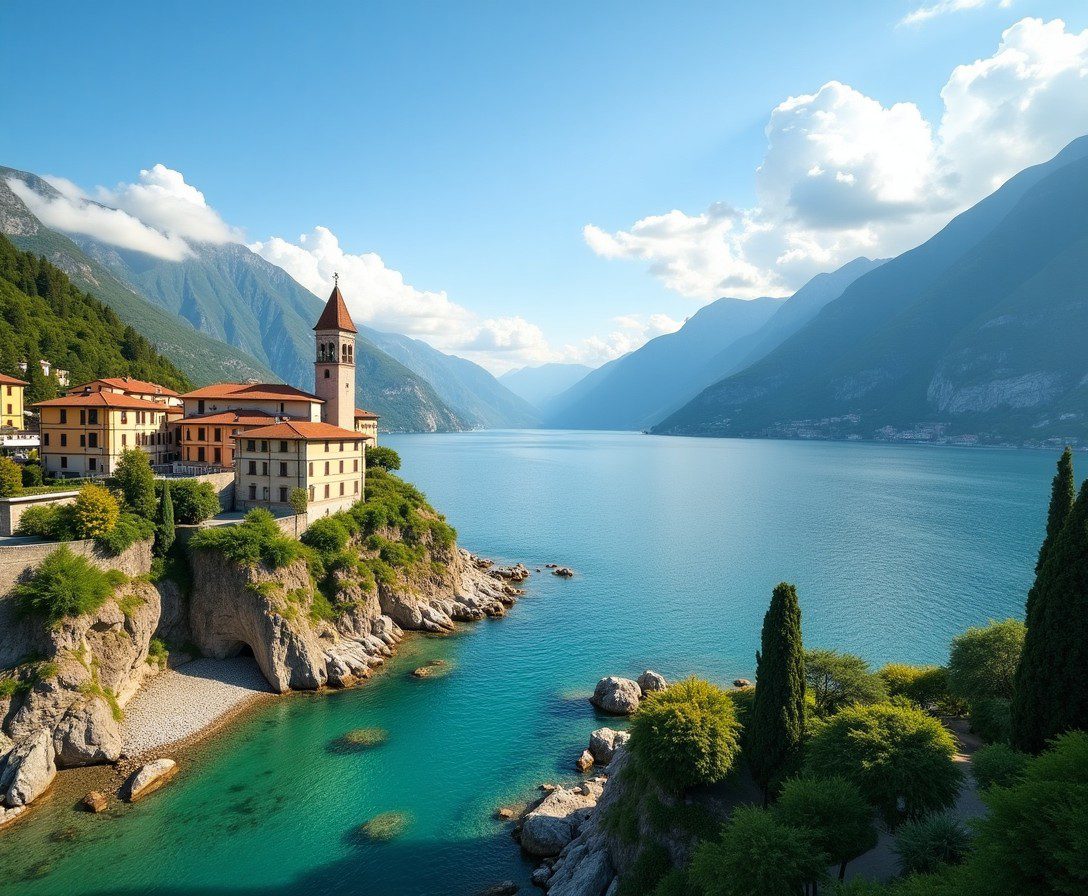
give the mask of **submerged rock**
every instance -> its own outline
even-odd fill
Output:
[[[518,892],[519,888],[517,884],[513,881],[504,881],[480,892],[479,896],[512,896]]]
[[[637,682],[624,678],[610,676],[600,680],[596,686],[593,695],[590,699],[592,703],[604,712],[616,715],[628,715],[634,712],[638,707],[642,692]]]
[[[378,727],[364,727],[347,732],[341,737],[334,740],[330,746],[334,752],[355,752],[367,750],[382,745],[388,741],[388,730]]]
[[[154,792],[166,784],[176,775],[178,768],[174,759],[162,758],[143,765],[133,773],[122,788],[122,798],[129,802],[135,802]]]
[[[85,810],[95,814],[101,813],[107,809],[109,805],[109,800],[105,793],[98,791],[90,791],[81,801],[81,805]]]
[[[410,826],[411,818],[408,813],[396,811],[389,811],[375,816],[358,828],[358,833],[365,841],[376,842],[387,842],[402,834]]]
[[[448,661],[439,659],[435,659],[430,661],[423,666],[417,668],[410,674],[416,678],[432,678],[441,677],[453,670]]]
[[[560,566],[553,569],[553,575],[564,578],[570,578],[574,576],[574,571],[567,567]]]

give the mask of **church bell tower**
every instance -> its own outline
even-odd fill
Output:
[[[316,337],[315,384],[314,393],[325,402],[322,412],[323,421],[342,428],[355,431],[355,387],[356,383],[354,350],[357,332],[338,286],[338,275],[334,275],[335,285],[326,305],[314,328]]]

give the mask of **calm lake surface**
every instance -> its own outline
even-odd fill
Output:
[[[752,675],[761,621],[774,584],[787,579],[799,587],[806,644],[854,651],[873,661],[943,662],[950,636],[970,625],[1021,613],[1043,527],[1055,457],[1044,452],[969,450],[859,444],[681,439],[626,434],[531,431],[384,437],[403,456],[405,477],[419,485],[459,530],[459,543],[487,556],[536,567],[554,561],[577,570],[570,582],[544,574],[531,578],[527,594],[505,619],[471,626],[452,638],[412,638],[385,673],[358,691],[282,698],[219,737],[165,790],[114,818],[74,813],[56,799],[0,839],[0,894],[366,894],[472,894],[503,879],[516,879],[528,893],[528,873],[505,827],[490,818],[497,805],[525,800],[538,782],[573,778],[571,766],[598,721],[586,699],[598,677],[656,669],[672,679],[694,673],[723,683]],[[402,838],[380,845],[358,843],[353,831],[377,812],[407,811],[413,822]],[[388,744],[366,753],[335,753],[329,744],[350,729],[374,725],[388,729]],[[406,673],[437,656],[450,660],[455,670],[445,679],[419,681]]]

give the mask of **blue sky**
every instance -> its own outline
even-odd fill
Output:
[[[234,237],[252,244],[317,291],[338,259],[352,308],[376,325],[404,330],[498,370],[548,360],[601,361],[675,325],[717,295],[786,294],[814,273],[860,254],[902,251],[1012,171],[1052,154],[1076,128],[1088,132],[1076,71],[1088,14],[1084,2],[968,0],[805,3],[480,3],[6,4],[0,12],[0,69],[5,83],[0,163],[63,178],[162,229],[174,227],[137,204],[124,185],[178,183],[140,173],[160,164],[197,189]],[[940,96],[955,67],[999,56],[1003,32],[1028,17],[1065,24],[1020,40],[1043,61],[1062,39],[1068,70],[961,89],[961,106],[977,134],[1010,130],[999,109],[1041,84],[1055,100],[1022,122],[1023,144],[999,158],[970,156],[964,134],[937,134],[946,105]],[[832,166],[787,142],[831,108],[840,116],[831,143],[874,146],[854,157],[835,150]],[[773,110],[790,97],[808,96],[772,143],[765,132]],[[320,225],[333,233],[344,259],[297,239]],[[912,24],[901,20],[927,4],[934,14]]]

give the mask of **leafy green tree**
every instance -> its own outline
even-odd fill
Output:
[[[783,824],[812,831],[819,850],[827,856],[830,862],[839,864],[839,880],[844,879],[848,862],[876,846],[878,835],[873,819],[873,810],[855,784],[841,777],[820,778],[810,777],[799,777],[786,782],[773,810],[778,820]]]
[[[308,505],[308,493],[304,488],[298,487],[291,490],[289,497],[289,504],[296,515],[300,515],[306,512]]]
[[[867,662],[860,657],[850,654],[841,654],[834,650],[814,649],[805,651],[804,664],[807,693],[813,698],[816,712],[820,716],[827,716],[852,703],[870,704],[884,701],[887,697],[885,685],[880,676],[870,670]]]
[[[380,468],[390,472],[401,469],[401,460],[399,455],[394,449],[384,446],[366,447],[365,454],[365,464],[368,469],[374,467]]]
[[[117,524],[120,514],[120,510],[117,500],[105,487],[91,483],[83,486],[77,496],[73,506],[73,520],[76,537],[83,539],[94,538],[104,536],[111,532]]]
[[[159,503],[158,517],[156,523],[156,530],[155,551],[158,556],[164,556],[168,553],[176,538],[176,532],[174,516],[174,509],[169,480],[163,486]]]
[[[135,513],[149,520],[154,520],[156,508],[155,481],[148,454],[137,448],[132,448],[121,452],[114,474],[114,480],[121,493],[125,505]]]
[[[195,525],[220,513],[222,508],[218,496],[210,482],[193,479],[183,479],[172,482],[171,490],[174,506],[175,518],[178,523],[186,525]]]
[[[996,743],[981,747],[973,754],[971,763],[972,773],[981,791],[996,786],[1010,786],[1022,778],[1029,759],[1027,755],[1003,743]]]
[[[741,806],[734,811],[719,840],[704,842],[695,852],[689,872],[692,881],[704,896],[792,896],[800,893],[808,883],[822,881],[830,858],[819,850],[816,836],[808,829],[785,824],[767,809]]]
[[[887,704],[846,707],[821,726],[807,745],[806,771],[813,776],[841,776],[857,785],[869,803],[879,810],[890,828],[902,822],[951,807],[957,799],[962,776],[953,759],[957,749],[953,738],[937,720],[912,707]]]
[[[959,865],[966,859],[971,847],[971,834],[962,822],[948,813],[941,813],[904,824],[898,831],[894,847],[899,859],[901,874],[929,874],[937,871],[944,865]]]
[[[1088,732],[1078,731],[1059,736],[1050,749],[1028,762],[1020,780],[1008,787],[994,787],[982,793],[990,811],[978,821],[974,852],[969,863],[986,884],[981,893],[1028,894],[1035,896],[1078,896],[1088,892]]]
[[[313,548],[323,554],[331,554],[344,549],[349,541],[350,533],[342,521],[334,516],[320,518],[311,523],[300,538],[303,544]]]
[[[730,772],[739,753],[739,728],[733,703],[727,692],[705,681],[692,677],[661,691],[651,693],[641,704],[632,719],[630,750],[638,767],[665,789],[678,793],[691,786],[719,782]]]
[[[1025,752],[1039,753],[1052,738],[1067,731],[1085,727],[1088,716],[1088,485],[1086,481],[1054,544],[1048,550],[1028,602],[1027,631],[1016,676],[1012,707],[1012,744]]]
[[[924,709],[932,711],[944,711],[957,715],[962,713],[966,708],[963,702],[952,696],[949,690],[947,670],[943,667],[932,665],[924,665],[920,666],[897,663],[887,663],[878,673],[885,685],[889,697],[905,697]]]
[[[1024,641],[1026,629],[1023,622],[1013,619],[997,622],[992,621],[986,626],[969,628],[952,640],[948,668],[949,686],[953,694],[971,703],[989,699],[1011,700],[1014,690],[1014,680]]]
[[[42,485],[44,480],[42,468],[40,464],[36,463],[25,463],[21,469],[22,484],[25,489]]]
[[[761,640],[761,649],[756,655],[757,668],[755,694],[747,740],[747,757],[755,778],[767,795],[772,786],[786,777],[799,761],[804,732],[805,674],[801,627],[801,613],[795,587],[787,583],[780,583],[774,590],[770,606],[764,618]]]
[[[22,471],[18,464],[9,458],[0,456],[0,497],[10,497],[18,494],[22,491],[23,485]]]

